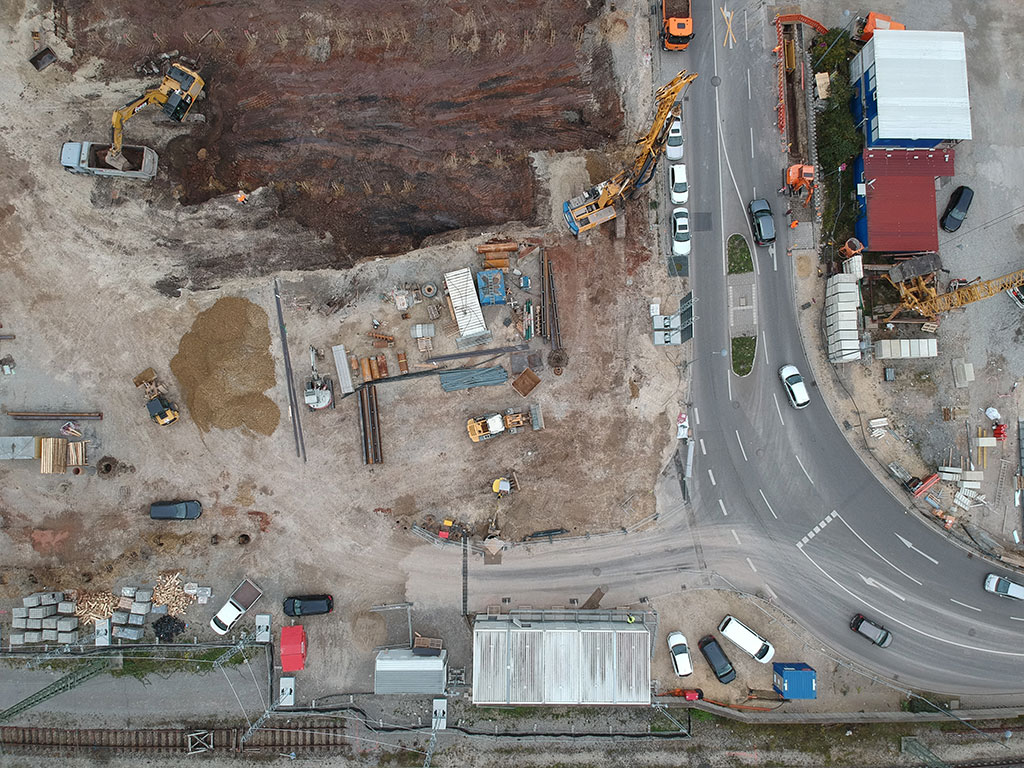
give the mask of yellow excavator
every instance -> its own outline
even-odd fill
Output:
[[[129,170],[130,163],[122,153],[124,123],[142,109],[151,104],[160,104],[167,116],[178,122],[182,121],[188,113],[204,88],[205,82],[199,74],[179,63],[173,63],[158,87],[153,88],[114,112],[112,118],[112,142],[104,160],[107,165],[122,171]]]
[[[668,140],[669,130],[673,122],[681,116],[681,103],[677,99],[685,87],[697,78],[697,73],[689,74],[684,70],[656,92],[656,109],[655,116],[647,133],[636,141],[637,148],[631,166],[611,178],[598,184],[576,197],[563,203],[563,212],[569,228],[575,236],[617,217],[618,212],[615,206],[619,201],[632,198],[642,186],[646,185],[652,178],[660,155]]]

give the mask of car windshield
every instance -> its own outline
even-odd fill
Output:
[[[793,374],[786,378],[786,383],[792,386],[803,382],[802,376],[799,374]]]
[[[953,209],[950,213],[950,217],[961,221],[965,220],[966,212],[963,208],[958,207]]]
[[[677,181],[673,188],[675,192],[687,192],[687,183],[684,181]]]
[[[1008,594],[1010,585],[1009,581],[1002,579],[996,581],[995,587],[995,591],[1000,594]]]
[[[685,643],[680,643],[672,646],[671,651],[673,655],[678,655],[687,653],[687,647]]]

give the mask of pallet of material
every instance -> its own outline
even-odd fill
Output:
[[[40,468],[42,474],[62,474],[66,471],[68,455],[68,445],[69,441],[65,438],[42,438],[40,445]]]
[[[528,396],[541,381],[539,377],[532,369],[526,368],[511,384],[512,388],[524,397]]]
[[[482,267],[485,270],[496,269],[507,273],[510,267],[510,263],[508,257],[500,258],[491,257],[484,260]]]
[[[86,448],[87,441],[79,441],[68,443],[67,460],[67,466],[83,466],[87,465]]]
[[[519,250],[519,246],[518,242],[503,241],[505,242],[498,242],[486,243],[475,246],[477,254],[498,253],[511,253]]]

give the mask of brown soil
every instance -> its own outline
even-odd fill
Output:
[[[136,0],[65,0],[77,62],[94,55],[107,63],[103,73],[115,79],[133,76],[132,64],[172,49],[197,60],[210,96],[195,107],[207,120],[161,150],[161,162],[183,203],[194,204],[239,188],[272,187],[278,212],[334,239],[334,253],[299,249],[286,257],[290,267],[348,266],[361,256],[402,252],[441,232],[534,218],[535,183],[529,152],[600,147],[619,133],[622,115],[606,43],[591,43],[583,29],[600,11],[599,4],[561,0],[485,1],[481,3],[366,0],[354,15],[352,5],[330,0],[305,13],[266,0],[184,4],[141,3]],[[280,254],[253,255],[245,263],[246,272],[280,266]],[[225,261],[218,267],[225,274],[239,271],[241,262]]]
[[[178,352],[171,361],[171,368],[184,393],[190,416],[201,430],[208,431],[213,427],[224,429],[244,427],[263,435],[273,434],[280,420],[279,407],[264,392],[275,385],[274,361],[269,351],[270,339],[267,314],[262,308],[242,298],[229,297],[220,299],[211,307],[198,315],[190,331],[181,338]]]

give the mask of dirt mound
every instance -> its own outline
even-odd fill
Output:
[[[184,393],[190,416],[201,430],[208,431],[213,427],[224,429],[244,427],[260,434],[271,435],[280,421],[279,407],[264,392],[275,385],[274,361],[269,351],[271,340],[266,311],[244,298],[229,297],[220,299],[211,307],[198,315],[190,331],[181,338],[178,352],[171,362],[171,369]]]

